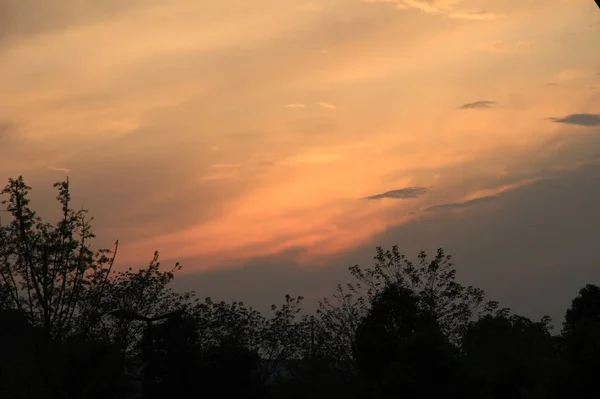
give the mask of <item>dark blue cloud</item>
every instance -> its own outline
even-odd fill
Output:
[[[490,108],[497,103],[493,101],[480,100],[475,102],[464,104],[459,107],[459,109],[485,109]]]
[[[600,114],[580,113],[568,115],[562,118],[551,118],[549,119],[556,123],[576,125],[589,127],[594,126],[600,126]]]
[[[461,209],[497,200],[498,196],[486,196],[462,202],[458,202],[441,204],[432,206],[425,209],[426,212],[433,211],[441,211],[446,210]]]
[[[408,187],[400,189],[393,190],[378,194],[366,197],[363,199],[373,200],[386,199],[407,199],[416,198],[420,196],[425,195],[429,190],[423,187]]]

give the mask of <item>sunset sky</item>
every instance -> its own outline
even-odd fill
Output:
[[[120,239],[119,267],[145,264],[158,249],[166,266],[180,260],[184,266],[180,287],[228,299],[241,299],[259,304],[277,300],[286,293],[314,298],[325,296],[347,278],[346,267],[357,262],[369,266],[376,245],[398,245],[408,256],[442,247],[454,255],[462,282],[476,284],[504,303],[527,315],[550,313],[558,318],[582,284],[600,282],[600,115],[600,11],[592,0],[325,0],[306,2],[299,0],[1,0],[0,5],[0,178],[22,175],[33,188],[34,206],[51,217],[57,212],[52,184],[69,176],[76,203],[91,210],[100,247]]]

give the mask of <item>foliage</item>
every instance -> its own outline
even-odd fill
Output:
[[[397,246],[393,246],[391,250],[384,251],[381,247],[377,247],[373,268],[364,269],[356,265],[349,268],[351,274],[358,282],[338,286],[336,293],[331,300],[326,299],[321,302],[317,313],[323,340],[326,344],[329,356],[342,363],[352,363],[355,359],[352,350],[358,327],[364,317],[368,314],[370,305],[378,295],[391,286],[405,288],[414,294],[418,308],[435,318],[443,334],[454,344],[458,346],[469,322],[498,308],[498,303],[491,301],[485,303],[483,290],[470,286],[464,286],[456,281],[456,270],[451,262],[451,257],[440,248],[433,259],[429,259],[425,252],[419,252],[417,266],[400,253]]]
[[[156,252],[147,267],[135,271],[131,268],[114,274],[106,285],[100,302],[100,308],[103,314],[116,309],[124,309],[147,317],[151,317],[180,309],[187,309],[192,306],[194,297],[193,293],[178,293],[168,286],[182,266],[178,263],[170,269],[162,270],[158,252]],[[102,317],[94,327],[93,335],[118,342],[121,347],[130,351],[136,351],[136,344],[147,327],[142,323],[130,320],[111,317]]]
[[[306,324],[300,316],[302,297],[293,298],[286,294],[284,303],[280,306],[272,305],[271,309],[272,313],[271,317],[266,317],[254,309],[247,307],[241,302],[215,302],[210,298],[206,298],[204,302],[195,301],[194,305],[189,307],[188,312],[195,322],[199,331],[198,340],[199,347],[203,349],[218,347],[225,342],[247,349],[259,355],[263,362],[262,367],[262,377],[265,381],[269,379],[283,363],[289,359],[301,357],[302,351],[305,346],[305,335]]]
[[[30,325],[26,315],[18,310],[2,310],[0,314],[0,397],[12,397],[16,399],[24,398],[37,397],[43,393],[44,388],[37,372],[39,358],[36,354],[36,347],[38,331]]]
[[[456,281],[456,272],[450,255],[446,255],[443,249],[439,248],[433,259],[429,259],[425,252],[421,251],[418,256],[418,264],[416,265],[399,252],[398,246],[393,246],[391,250],[384,251],[381,247],[377,247],[377,252],[373,268],[363,270],[357,265],[350,268],[351,273],[367,290],[368,297],[372,298],[388,286],[395,285],[409,289],[417,296],[419,307],[435,317],[442,331],[454,342],[458,342],[466,329],[469,322],[481,314],[496,308],[498,303],[492,302],[483,303],[485,295],[483,290],[470,286],[464,286]]]
[[[373,297],[371,309],[358,328],[355,343],[355,350],[359,373],[367,380],[369,391],[378,393],[386,397],[395,397],[399,395],[413,396],[420,394],[429,397],[435,397],[442,394],[449,395],[454,391],[452,375],[455,365],[455,351],[440,329],[435,316],[425,309],[419,308],[419,298],[408,288],[397,285],[389,285]],[[435,375],[436,383],[431,385],[428,381],[430,375]]]
[[[360,293],[355,285],[348,283],[345,289],[342,285],[338,285],[336,292],[331,300],[326,298],[319,303],[319,308],[317,311],[317,322],[319,335],[322,343],[320,347],[322,355],[331,357],[340,363],[348,363],[354,361],[354,355],[353,348],[356,332],[362,320],[366,315],[368,311],[368,306],[367,299]]]
[[[560,393],[562,398],[584,398],[597,396],[597,371],[600,367],[600,287],[589,284],[581,289],[566,312],[561,342],[560,361],[560,366],[556,379],[555,390]]]
[[[141,347],[142,357],[144,364],[142,386],[145,398],[161,398],[167,396],[179,397],[185,394],[198,396],[206,388],[198,383],[198,374],[197,370],[200,364],[200,349],[198,345],[198,329],[194,319],[185,315],[171,319],[152,327],[152,335],[148,329],[143,340],[151,339],[152,341]]]
[[[25,373],[28,391],[16,386],[3,385],[14,394],[15,389],[25,392],[31,397],[41,396],[34,392],[45,392],[44,397],[66,397],[76,391],[80,394],[114,396],[101,388],[111,381],[114,389],[123,375],[126,361],[118,361],[112,356],[105,361],[96,356],[100,353],[105,355],[121,353],[118,348],[131,348],[142,331],[132,324],[108,318],[105,313],[119,306],[143,312],[160,311],[177,307],[188,301],[190,295],[174,293],[166,287],[179,267],[167,272],[160,271],[157,252],[150,266],[135,273],[132,269],[111,276],[118,245],[116,241],[114,250],[102,249],[93,252],[91,242],[95,236],[91,228],[92,217],[88,218],[86,209],[74,210],[71,205],[69,180],[54,185],[58,190],[57,199],[61,206],[61,218],[54,224],[44,222],[31,207],[29,196],[31,188],[20,178],[10,180],[1,193],[9,198],[2,201],[10,218],[9,224],[0,225],[0,310],[11,311],[18,315],[20,329],[33,331],[27,345],[18,346],[20,354],[4,351],[5,363],[10,364],[21,357],[36,365]],[[83,369],[87,373],[95,373],[97,377],[105,373],[102,383],[90,382],[95,388],[87,389],[80,374]],[[5,320],[5,325],[11,326],[16,322],[13,316],[10,321]],[[93,363],[86,363],[82,370],[82,360],[96,359]]]
[[[573,299],[571,306],[566,312],[565,316],[565,320],[563,324],[563,328],[566,334],[576,329],[581,326],[588,324],[600,323],[600,287],[590,284],[588,284],[580,290],[577,297]]]
[[[29,192],[31,188],[20,178],[10,180],[1,193],[9,198],[2,202],[13,219],[6,225],[0,226],[0,271],[2,299],[1,309],[18,309],[24,313],[31,324],[42,329],[45,348],[54,340],[61,340],[76,332],[84,332],[88,324],[96,319],[89,315],[95,315],[98,296],[107,280],[114,260],[114,252],[106,249],[93,252],[90,248],[90,242],[94,235],[85,208],[77,211],[70,207],[69,181],[54,184],[58,189],[57,199],[62,207],[62,219],[55,225],[44,222],[30,207]]]
[[[492,315],[486,315],[470,325],[462,341],[462,348],[470,373],[467,377],[470,397],[485,398],[507,398],[544,397],[543,384],[548,380],[554,349],[550,331],[550,318],[544,317],[540,322],[534,322],[527,318],[517,315],[511,315],[508,309],[504,309]]]

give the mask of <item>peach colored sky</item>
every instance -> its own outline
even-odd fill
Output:
[[[168,0],[95,0],[62,7],[68,0],[10,0],[0,20],[0,100],[0,176],[23,174],[41,198],[50,199],[51,183],[69,174],[76,198],[95,214],[98,236],[106,243],[121,239],[121,262],[145,262],[156,248],[167,259],[198,257],[205,262],[188,266],[192,271],[296,248],[307,249],[297,261],[306,264],[366,243],[388,228],[422,216],[432,207],[468,201],[529,185],[545,172],[569,169],[587,160],[584,151],[569,157],[551,157],[556,149],[583,138],[595,122],[560,124],[547,119],[598,113],[600,102],[600,12],[592,0],[505,0],[498,2],[475,0],[329,0],[306,2],[295,0]],[[364,197],[415,187],[423,189],[413,198],[368,200]]]

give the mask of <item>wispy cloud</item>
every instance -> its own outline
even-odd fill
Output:
[[[0,121],[0,142],[1,142],[8,139],[13,135],[15,130],[15,126],[13,123],[9,122],[4,122]]]
[[[579,113],[575,114],[571,114],[561,118],[548,118],[556,123],[575,125],[591,127],[592,126],[600,126],[600,114]]]
[[[67,168],[62,167],[50,166],[46,166],[46,168],[54,171],[65,172],[70,172],[71,170]]]
[[[497,103],[493,101],[480,100],[475,102],[464,104],[459,107],[459,109],[485,109],[490,108]]]
[[[471,10],[465,9],[463,10],[455,8],[461,3],[461,0],[403,0],[397,4],[397,9],[416,9],[429,14],[438,14],[445,15],[451,18],[457,19],[478,20],[492,20],[502,16],[503,15],[490,12],[486,10]],[[377,0],[371,2],[378,2]]]
[[[397,189],[374,195],[363,198],[364,199],[372,200],[387,199],[410,199],[419,197],[424,195],[428,193],[429,189],[422,187],[406,187],[408,188]]]
[[[472,11],[464,10],[461,10],[453,12],[449,15],[452,18],[460,19],[479,20],[492,20],[496,19],[502,15],[489,12],[485,10]]]
[[[491,53],[502,54],[512,54],[527,53],[531,51],[532,47],[531,42],[527,41],[519,41],[511,43],[505,41],[499,40],[494,42],[483,43],[477,46],[478,50],[487,52]]]
[[[310,164],[314,165],[321,164],[328,164],[336,162],[343,157],[339,154],[333,153],[314,152],[310,153],[300,154],[281,161],[279,164],[282,165],[287,165]]]
[[[460,0],[403,0],[403,4],[411,8],[414,8],[426,13],[434,14],[438,14],[452,11],[455,6],[460,3]]]
[[[64,172],[47,170],[46,165],[67,169],[101,223],[99,233],[134,243],[130,258],[141,259],[156,248],[171,252],[171,256],[226,253],[243,257],[276,250],[275,243],[311,249],[325,244],[338,250],[368,239],[388,226],[404,223],[403,214],[415,207],[457,202],[492,195],[479,189],[488,187],[489,180],[546,167],[537,157],[548,132],[566,136],[549,156],[588,135],[574,135],[540,116],[564,116],[574,111],[595,113],[597,108],[569,108],[570,103],[594,107],[599,97],[588,89],[598,78],[599,55],[592,51],[599,37],[573,28],[574,36],[565,36],[561,55],[546,69],[553,43],[543,40],[565,26],[579,26],[587,16],[558,4],[544,10],[544,17],[522,10],[529,1],[510,0],[519,11],[502,2],[450,1],[403,1],[349,5],[347,1],[257,2],[251,7],[232,7],[227,0],[206,8],[200,2],[145,0],[99,0],[93,5],[113,3],[124,10],[66,23],[58,14],[73,14],[66,0],[7,0],[25,10],[15,15],[36,15],[37,23],[57,22],[8,42],[1,39],[0,120],[18,124],[0,126],[0,175],[25,172],[35,182]],[[539,39],[530,62],[485,55],[472,48],[480,42],[504,40],[489,50],[502,53],[533,30]],[[483,23],[451,18],[451,13],[480,9],[519,16]],[[567,163],[597,152],[592,145],[581,145],[551,164]],[[498,100],[491,109],[456,110],[461,104],[479,99]],[[11,32],[36,28],[30,18],[13,18]],[[560,82],[559,98],[550,98],[545,82]],[[328,12],[298,11],[295,7],[310,2]],[[430,193],[423,190],[388,190],[413,186],[431,187]],[[338,108],[334,111],[318,104],[324,100]],[[200,23],[211,35],[196,34]],[[491,108],[486,102],[464,108]],[[256,253],[243,249],[256,242]],[[91,14],[84,5],[78,14]],[[368,195],[380,201],[361,200]],[[396,7],[412,8],[401,13]]]
[[[497,200],[499,198],[496,196],[487,196],[473,199],[466,201],[441,204],[432,206],[425,209],[425,213],[426,212],[449,210],[461,209],[470,207],[486,203]]]
[[[318,103],[322,108],[329,109],[335,109],[338,108],[334,105],[329,103],[323,102]]]

